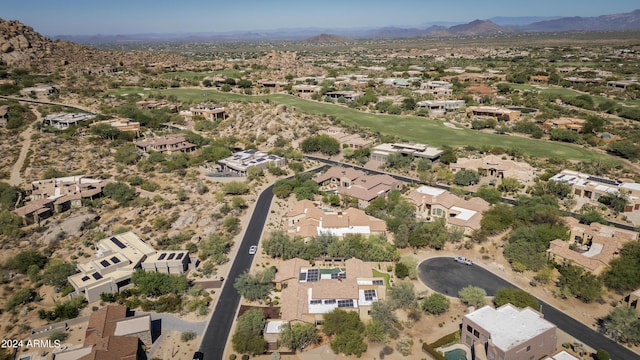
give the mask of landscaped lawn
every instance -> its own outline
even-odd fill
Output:
[[[373,269],[372,268],[373,273],[373,277],[381,277],[385,279],[385,284],[387,289],[390,289],[390,274],[381,272],[377,270]]]
[[[188,71],[170,72],[161,74],[160,77],[166,79],[171,79],[178,78],[190,80],[203,80],[205,77],[218,75],[222,75],[226,77],[239,78],[241,77],[241,72],[237,70],[227,69],[223,70],[208,71],[198,72]]]
[[[346,124],[355,124],[384,134],[395,135],[405,140],[418,142],[436,146],[450,145],[455,146],[473,145],[477,147],[485,145],[502,147],[506,149],[517,148],[533,157],[565,159],[583,161],[603,160],[616,161],[613,157],[595,152],[576,145],[538,140],[513,136],[484,133],[469,129],[453,129],[444,125],[443,122],[415,116],[401,116],[366,113],[333,104],[304,100],[297,97],[281,94],[260,95],[252,96],[221,92],[213,90],[187,89],[144,90],[140,88],[125,88],[109,91],[109,94],[132,94],[139,93],[146,94],[153,93],[167,95],[174,95],[180,100],[190,100],[198,102],[210,101],[215,102],[242,102],[269,101],[274,103],[295,106],[296,110],[306,113],[325,116],[333,116]]]
[[[509,83],[509,85],[515,89],[520,90],[531,90],[540,92],[542,94],[554,96],[575,97],[583,94],[572,89],[556,87],[538,86],[531,85],[525,84],[519,84]],[[622,104],[628,106],[636,107],[640,106],[640,101],[636,100],[615,100],[618,104]],[[595,95],[588,95],[591,96],[595,104],[598,105],[607,100],[612,100],[606,97]]]

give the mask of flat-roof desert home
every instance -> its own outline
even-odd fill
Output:
[[[371,151],[371,160],[382,162],[386,162],[388,156],[393,153],[399,153],[404,155],[425,158],[432,160],[439,158],[443,151],[439,148],[431,147],[425,144],[413,143],[385,143],[375,146]]]
[[[461,343],[471,346],[478,342],[484,345],[488,359],[519,360],[541,359],[545,356],[555,353],[557,339],[556,332],[557,326],[544,319],[542,314],[530,308],[519,309],[510,304],[506,304],[497,309],[487,306],[463,316],[461,332]]]
[[[624,182],[569,170],[563,170],[558,174],[554,175],[550,180],[567,183],[572,186],[573,194],[578,197],[589,199],[595,203],[602,196],[621,193],[625,195],[627,199],[627,203],[623,212],[635,212],[640,211],[640,184],[633,182]]]
[[[345,259],[325,259],[331,261],[316,261],[319,267],[313,266],[306,260],[295,258],[281,263],[273,281],[281,292],[281,319],[288,321],[303,321],[311,323],[317,323],[323,320],[323,315],[337,308],[345,310],[357,311],[361,319],[366,319],[370,318],[369,312],[374,302],[386,299],[386,289],[384,277],[373,277],[372,267],[357,258]]]
[[[130,281],[134,271],[139,268],[148,271],[154,271],[172,274],[182,274],[187,270],[190,259],[187,251],[157,251],[131,231],[111,236],[100,240],[96,245],[96,256],[87,262],[77,264],[79,273],[69,276],[68,280],[75,290],[70,296],[83,296],[90,302],[100,300],[100,293],[115,293],[130,287]]]
[[[427,110],[429,114],[434,115],[440,115],[457,110],[464,109],[466,104],[464,100],[426,100],[424,101],[417,102],[417,106]]]
[[[20,90],[20,94],[26,96],[35,95],[36,97],[47,96],[59,92],[59,89],[53,85],[49,84],[36,84],[31,87],[27,87]]]
[[[112,119],[104,120],[91,123],[90,126],[95,126],[101,124],[107,124],[121,131],[126,132],[130,132],[134,133],[137,138],[140,134],[140,123],[134,121],[130,119],[120,118],[114,118]]]
[[[222,170],[231,171],[243,176],[247,175],[249,168],[254,167],[264,170],[268,169],[270,166],[281,167],[285,166],[285,159],[279,156],[253,149],[250,149],[238,152],[227,158],[218,161],[218,164],[221,166]]]
[[[488,106],[471,106],[467,108],[467,117],[491,118],[495,118],[499,120],[506,121],[516,121],[520,118],[521,112],[517,110]]]
[[[192,107],[188,110],[184,110],[179,112],[180,116],[184,117],[187,120],[192,120],[194,116],[197,116],[210,121],[224,120],[226,117],[225,108],[221,106],[211,105],[199,105]]]
[[[43,123],[47,124],[59,130],[64,130],[70,127],[78,124],[92,119],[97,116],[93,114],[83,113],[55,113],[44,116]]]
[[[504,159],[500,156],[494,155],[488,155],[481,158],[460,158],[454,163],[450,163],[450,169],[455,173],[463,169],[476,171],[481,176],[485,176],[492,179],[514,178],[523,183],[526,183],[534,180],[537,173],[536,169],[526,162],[522,162],[509,159]]]

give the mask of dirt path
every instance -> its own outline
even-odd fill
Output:
[[[26,130],[21,133],[20,136],[22,140],[21,143],[21,148],[19,156],[16,162],[13,166],[11,171],[9,183],[10,185],[17,186],[23,183],[23,180],[21,172],[22,167],[26,159],[27,154],[32,142],[31,138],[35,131],[31,125],[29,125]],[[37,121],[41,121],[41,114],[36,110],[32,110],[37,117]]]

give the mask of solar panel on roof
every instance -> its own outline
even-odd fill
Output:
[[[111,262],[115,264],[119,263],[120,261],[121,263],[120,259],[115,256],[114,255],[111,259],[110,257]]]
[[[376,296],[376,291],[374,290],[364,290],[364,294],[366,302],[367,301],[372,301]]]
[[[90,279],[88,276],[85,276],[80,279],[84,282],[85,281],[86,281]]]
[[[103,267],[107,267],[111,265],[110,264],[107,260],[104,260],[100,261],[100,263]]]
[[[102,279],[102,275],[101,274],[96,272],[97,273],[93,273],[92,276],[95,280],[97,280]]]
[[[307,273],[305,272],[300,272],[299,277],[299,281],[306,281],[307,277]]]
[[[348,299],[350,300],[338,300],[338,307],[340,308],[349,307],[353,307],[353,299]]]
[[[159,257],[159,258],[157,259],[162,260],[166,257],[167,254],[166,253],[162,253]]]
[[[315,282],[319,280],[319,269],[309,269],[307,272],[307,282]]]
[[[184,253],[179,253],[178,255],[177,253],[176,260],[179,260],[183,258],[184,257]]]
[[[374,285],[384,285],[384,281],[382,280],[373,280],[372,283]]]
[[[589,176],[588,175],[587,180],[590,180],[606,184],[611,185],[617,186],[621,183],[615,180],[607,179],[593,176]]]
[[[176,254],[174,253],[170,253],[167,259],[168,260],[172,260],[175,256]]]
[[[115,237],[111,237],[110,240],[117,246],[121,249],[127,248],[126,247],[120,240]]]

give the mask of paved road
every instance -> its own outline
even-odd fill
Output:
[[[481,287],[486,290],[489,296],[493,296],[500,287],[515,287],[514,285],[486,270],[476,265],[470,266],[459,264],[449,257],[442,257],[425,260],[419,266],[419,277],[427,286],[436,291],[456,297],[459,290],[469,285]],[[595,349],[604,349],[608,351],[612,359],[619,360],[625,360],[640,359],[639,355],[567,315],[548,304],[538,299],[542,307],[542,312],[546,319],[558,326],[558,328],[569,334],[581,342]]]
[[[203,352],[206,360],[217,359],[223,360],[223,355],[234,319],[240,300],[240,295],[233,286],[235,279],[242,273],[250,268],[254,257],[248,253],[250,245],[258,245],[261,234],[268,215],[270,206],[273,196],[272,190],[273,186],[271,185],[262,192],[257,201],[245,233],[232,266],[225,281],[212,317],[203,336],[199,351]]]

